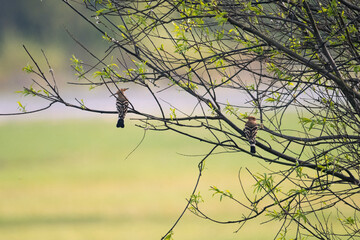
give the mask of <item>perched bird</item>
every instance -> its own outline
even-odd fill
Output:
[[[127,88],[122,88],[116,92],[117,98],[116,102],[116,106],[118,113],[118,117],[117,128],[122,127],[120,128],[124,128],[124,119],[128,109],[129,104],[128,99],[125,97],[124,92],[129,89]]]
[[[257,123],[256,122],[256,118],[252,116],[247,117],[248,121],[246,122],[245,127],[243,131],[244,131],[245,135],[248,140],[250,144],[251,149],[250,150],[251,153],[256,153],[255,145],[256,141],[256,136],[258,129]]]

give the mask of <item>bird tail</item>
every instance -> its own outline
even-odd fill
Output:
[[[116,126],[118,129],[119,127],[124,128],[124,119],[119,118]]]
[[[251,144],[250,147],[251,147],[250,152],[252,153],[256,153],[256,151],[255,144]]]

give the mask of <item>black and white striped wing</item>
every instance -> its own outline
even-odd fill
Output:
[[[244,131],[245,135],[249,142],[255,144],[256,135],[258,130],[258,126],[257,125],[251,126],[245,125]]]
[[[116,107],[119,114],[119,119],[124,119],[126,114],[128,110],[129,102],[127,100],[121,101],[117,100],[116,103]]]

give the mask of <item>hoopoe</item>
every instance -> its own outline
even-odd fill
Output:
[[[244,131],[245,135],[248,140],[250,144],[251,149],[250,150],[251,153],[256,153],[255,145],[256,141],[256,136],[258,129],[257,123],[256,122],[256,118],[252,116],[247,117],[248,121],[246,122],[245,127],[243,131]]]
[[[118,113],[118,115],[117,128],[122,127],[120,128],[124,128],[124,119],[128,109],[129,104],[128,99],[125,97],[124,92],[129,89],[127,88],[120,88],[116,93],[117,95],[116,106]]]

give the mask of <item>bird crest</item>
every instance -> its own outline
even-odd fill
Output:
[[[124,94],[125,91],[129,89],[127,88],[120,88],[116,93],[116,94],[118,97],[118,99],[121,99],[126,100],[126,98]]]

